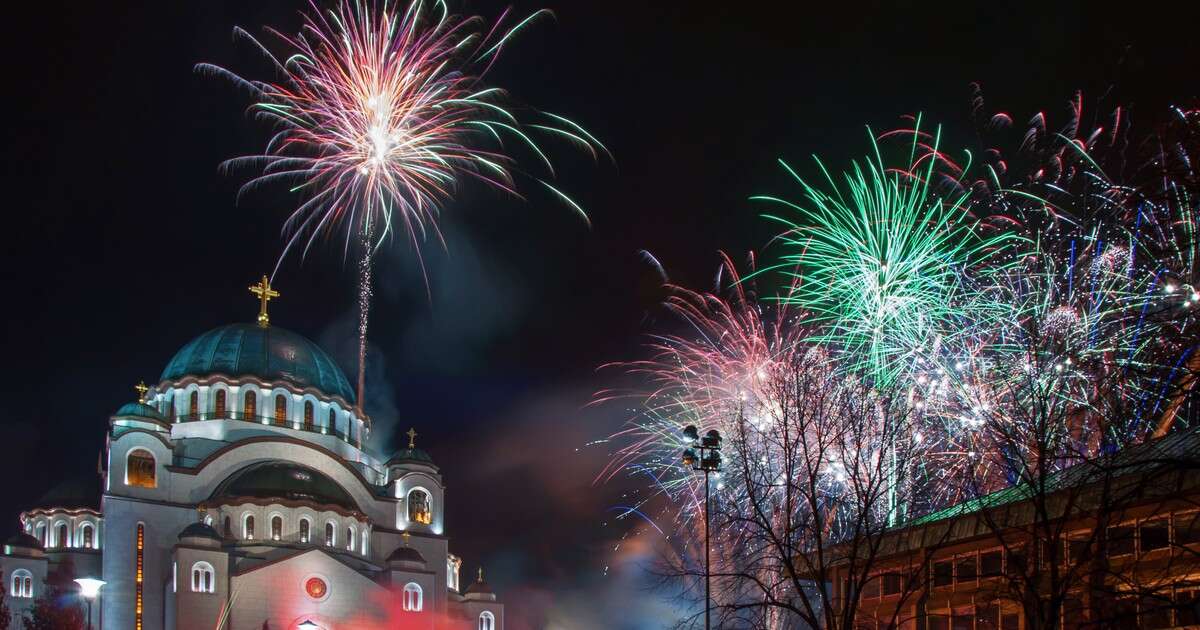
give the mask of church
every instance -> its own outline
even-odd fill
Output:
[[[14,627],[54,583],[90,577],[104,581],[91,606],[72,591],[59,598],[85,609],[92,628],[119,630],[282,630],[421,629],[504,630],[504,607],[479,572],[462,578],[462,560],[450,552],[444,513],[446,497],[442,476],[431,456],[416,446],[416,431],[408,431],[408,445],[385,459],[363,447],[372,428],[343,372],[326,352],[306,338],[270,324],[266,304],[278,295],[265,279],[250,288],[261,304],[257,323],[224,325],[199,335],[177,351],[153,386],[138,384],[138,397],[111,414],[99,479],[62,488],[20,515],[21,532],[6,542],[0,564]]]

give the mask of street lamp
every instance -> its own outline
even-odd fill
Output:
[[[697,426],[689,425],[682,431],[689,444],[682,452],[682,463],[695,471],[704,472],[705,488],[704,529],[705,555],[705,630],[710,628],[711,601],[710,588],[710,556],[709,511],[710,497],[709,480],[710,474],[720,471],[721,465],[720,451],[722,439],[717,430],[708,430],[701,439]]]
[[[92,602],[97,596],[101,588],[106,582],[102,580],[91,578],[79,578],[74,580],[80,586],[80,594],[87,602],[87,616],[88,620],[87,625],[88,630],[92,629]]]

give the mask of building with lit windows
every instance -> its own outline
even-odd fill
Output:
[[[355,394],[342,372],[324,350],[300,335],[269,325],[266,315],[268,284],[253,287],[266,293],[258,324],[233,324],[205,332],[179,349],[154,386],[139,386],[139,398],[113,413],[96,493],[61,491],[20,515],[22,533],[7,541],[0,561],[7,602],[17,620],[34,604],[52,576],[95,577],[105,580],[92,614],[96,627],[115,629],[327,630],[389,628],[504,630],[504,608],[481,575],[460,581],[461,559],[450,553],[444,511],[446,497],[441,473],[428,453],[416,447],[412,430],[407,447],[384,459],[363,448],[372,424],[356,405]]]

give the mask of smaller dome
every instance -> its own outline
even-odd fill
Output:
[[[202,522],[196,522],[189,525],[182,530],[178,536],[180,540],[187,538],[204,538],[217,541],[221,541],[223,537],[212,527]]]
[[[406,544],[400,546],[389,555],[388,562],[400,562],[415,563],[424,565],[426,562],[420,552]]]
[[[43,546],[37,538],[27,533],[20,532],[7,539],[5,546],[13,547],[17,547],[36,550],[43,550]]]
[[[469,586],[464,592],[465,595],[477,594],[478,595],[494,595],[494,591],[487,582],[484,581],[480,578]]]
[[[166,418],[156,409],[148,404],[137,402],[131,402],[123,405],[112,415],[115,417],[131,417],[146,418],[162,422],[166,422]]]
[[[436,468],[431,456],[424,450],[417,448],[405,448],[398,450],[388,461],[386,465],[408,463],[419,463]]]
[[[279,499],[336,506],[354,512],[359,512],[357,504],[346,490],[335,481],[319,471],[289,461],[267,461],[250,465],[236,472],[220,484],[210,497],[209,503],[218,505],[248,499]]]

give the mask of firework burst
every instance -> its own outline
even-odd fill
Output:
[[[595,157],[606,150],[584,128],[558,115],[534,112],[534,120],[512,104],[504,90],[486,85],[484,78],[508,42],[522,28],[548,12],[538,11],[505,30],[505,14],[491,26],[482,18],[453,15],[443,0],[400,3],[343,0],[334,10],[321,11],[314,3],[295,36],[267,28],[280,53],[238,28],[235,33],[251,42],[273,64],[278,81],[252,81],[217,66],[200,63],[199,70],[229,78],[255,95],[254,113],[276,128],[263,153],[226,161],[226,168],[248,167],[259,172],[242,187],[242,192],[273,183],[285,184],[302,199],[284,225],[287,243],[280,261],[298,244],[306,253],[319,237],[344,232],[344,252],[360,248],[360,356],[359,395],[361,404],[365,339],[372,278],[371,253],[397,230],[417,248],[431,236],[441,241],[437,225],[438,212],[464,179],[474,180],[519,197],[518,179],[523,178],[588,220],[581,207],[551,183],[555,166],[534,135],[553,137],[583,148]],[[544,176],[519,169],[518,154],[531,156]]]

